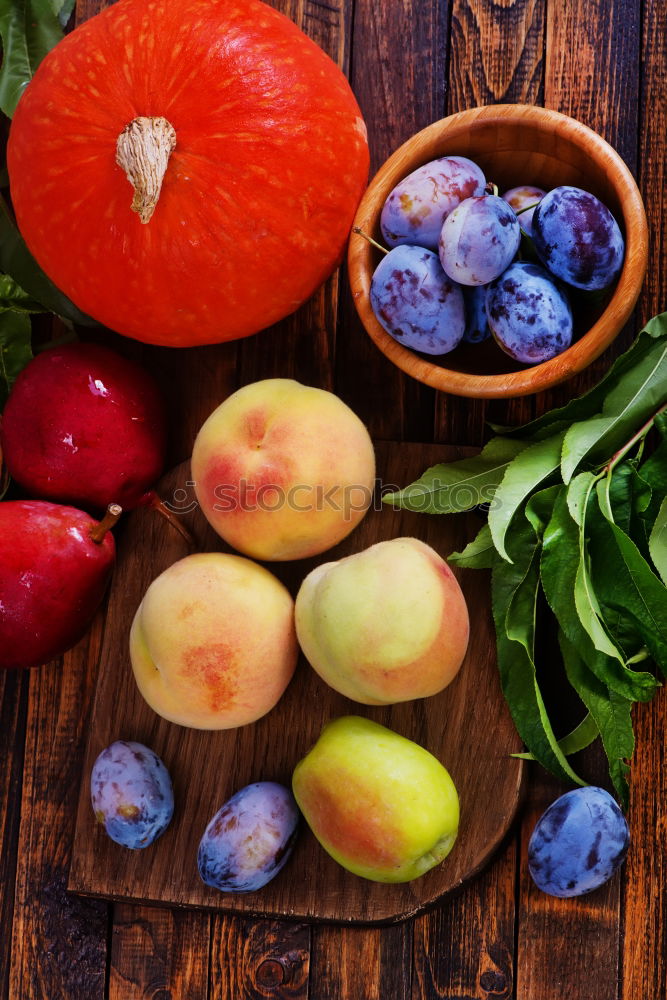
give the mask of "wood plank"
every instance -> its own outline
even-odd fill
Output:
[[[136,739],[153,747],[168,766],[175,785],[178,807],[169,830],[146,852],[121,851],[95,823],[86,786],[81,789],[70,885],[75,890],[129,900],[197,906],[221,911],[359,922],[394,921],[419,910],[466,880],[486,861],[506,833],[517,806],[522,766],[507,756],[519,743],[500,691],[494,660],[488,581],[484,573],[466,574],[461,583],[474,625],[465,662],[454,683],[434,697],[383,708],[363,707],[336,694],[302,661],[284,696],[267,716],[238,730],[207,732],[173,725],[158,717],[140,697],[128,661],[128,629],[148,582],[185,553],[185,544],[177,533],[166,533],[148,511],[139,510],[130,515],[119,551],[120,572],[116,575],[109,600],[105,641],[99,654],[100,674],[85,763],[86,774],[101,749],[117,738]],[[310,835],[302,835],[289,865],[258,894],[223,894],[202,885],[195,866],[196,843],[211,816],[235,790],[254,780],[277,780],[289,785],[293,768],[316,739],[325,721],[347,712],[368,715],[424,745],[445,762],[458,788],[463,808],[459,840],[447,861],[411,884],[390,886],[364,882],[344,871],[323,852]],[[474,514],[453,518],[431,518],[382,506],[370,511],[351,536],[327,554],[332,560],[380,540],[406,534],[422,538],[444,554],[459,547],[479,526]],[[389,445],[378,448],[378,471],[391,482],[402,471],[415,474],[432,462],[434,446]],[[197,508],[186,519],[201,552],[224,548]],[[315,559],[270,566],[294,594],[306,572],[321,560]],[[475,727],[478,718],[486,720],[472,756],[457,734]],[[169,491],[189,476],[189,467],[181,466],[164,481]],[[220,776],[218,781],[201,781],[210,772]],[[445,457],[462,454],[453,448]]]
[[[566,788],[537,768],[531,776],[530,802],[522,821],[520,877],[520,902],[518,930],[517,1000],[551,1000],[555,992],[583,999],[617,996],[620,938],[621,881],[618,877],[597,891],[579,899],[559,900],[537,891],[527,871],[527,845],[530,834],[541,812]],[[636,117],[626,112],[638,95],[638,2],[569,0],[563,4],[548,4],[544,97],[545,105],[571,115],[599,132],[625,159],[632,170],[636,162]],[[595,362],[577,378],[540,395],[536,402],[536,413],[560,405],[594,384],[632,337],[629,329]],[[581,756],[581,772],[594,783],[608,784],[604,753],[597,747]]]
[[[449,1],[426,6],[417,0],[381,4],[368,0],[357,0],[355,7],[350,80],[366,122],[371,153],[371,175],[390,154],[410,135],[443,116]],[[434,391],[406,377],[380,353],[370,339],[357,316],[345,281],[342,294],[340,319],[336,343],[335,388],[366,423],[374,439],[431,440],[433,432]]]
[[[398,926],[379,929],[368,928],[314,927],[311,966],[311,989],[309,1000],[337,1000],[359,998],[366,1000],[410,1000],[412,981],[412,942],[414,922],[410,921]]]
[[[637,997],[667,996],[667,861],[664,848],[664,832],[667,827],[667,761],[665,757],[665,733],[667,729],[667,702],[663,691],[652,703],[635,708],[634,717],[637,746],[632,767],[630,823],[633,840],[625,868],[624,918],[622,964],[622,997],[627,1000]],[[667,91],[667,53],[664,42],[667,32],[667,7],[659,0],[648,0],[643,6],[642,45],[642,87],[639,123],[639,177],[649,223],[650,262],[639,312],[642,322],[665,309],[667,301],[667,277],[665,271],[665,253],[667,246],[667,194],[665,190],[667,147],[667,109],[664,96]]]
[[[520,0],[504,5],[484,5],[468,0],[453,0],[447,110],[450,114],[483,104],[506,103],[543,104],[543,61],[546,0]],[[519,424],[532,418],[534,402],[532,397],[489,403],[479,400],[469,400],[438,393],[436,400],[436,438],[451,444],[481,445],[488,435],[485,423],[489,418],[502,424]],[[516,184],[532,182],[530,178],[517,178]]]
[[[537,768],[531,779],[531,793],[522,821],[519,875],[518,956],[516,975],[516,1000],[552,1000],[555,995],[581,1000],[615,1000],[618,994],[620,935],[620,916],[622,880],[618,874],[604,886],[582,897],[563,900],[547,895],[536,888],[528,872],[527,859],[528,841],[536,822],[547,806],[570,787],[560,783]],[[605,763],[596,748],[572,759],[573,767],[593,784],[608,785]],[[629,1000],[650,994],[626,994]],[[644,962],[643,943],[639,961]]]
[[[518,856],[516,838],[509,840],[497,861],[458,897],[418,919],[415,924],[413,1000],[436,996],[444,998],[513,997],[515,950],[515,884]],[[541,104],[543,99],[543,57],[546,6],[544,0],[526,0],[493,7],[466,0],[453,0],[447,110],[449,114],[482,104],[499,102]],[[435,438],[451,443],[481,444],[488,436],[487,419],[502,423],[519,424],[532,418],[534,411],[533,397],[489,402],[436,394]]]
[[[19,830],[27,702],[29,675],[27,671],[1,671],[0,676],[0,927],[8,929],[12,927]],[[8,994],[10,966],[10,951],[8,946],[0,948],[0,996],[5,1000]]]
[[[302,924],[273,921],[254,921],[225,916],[214,919],[211,958],[211,985],[210,1000],[259,1000],[269,997],[281,1000],[313,1000],[309,989],[310,955],[310,927]]]
[[[627,109],[638,101],[639,91],[640,21],[640,0],[567,0],[568,3],[548,5],[545,75],[545,105],[570,115],[595,130],[615,148],[633,172],[637,171],[638,117]],[[567,382],[543,394],[540,401],[543,410],[562,405],[574,395],[579,395],[597,382],[616,356],[628,347],[636,331],[636,323],[628,323],[614,343],[572,383]],[[575,35],[578,40],[576,46],[571,43]]]
[[[61,1000],[102,1000],[104,995],[107,954],[108,906],[102,902],[77,898],[66,893],[67,872],[85,740],[94,687],[94,675],[87,667],[98,655],[104,629],[104,611],[99,612],[86,639],[61,660],[31,671],[24,764],[9,985],[9,1000],[46,997]]]
[[[173,997],[179,1000],[206,1000],[208,986],[210,936],[209,919],[197,913],[117,904],[114,908],[108,1000],[143,1000],[147,997]]]
[[[499,855],[487,870],[448,903],[417,919],[414,926],[414,978],[412,1000],[435,997],[439,1000],[462,1000],[466,998],[482,998],[492,1000],[510,1000],[514,995],[515,880],[517,861],[517,837],[511,834]]]

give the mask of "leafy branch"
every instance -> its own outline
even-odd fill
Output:
[[[495,427],[496,434],[477,458],[430,467],[418,481],[382,500],[395,506],[432,513],[454,513],[485,505],[489,519],[462,552],[452,553],[449,560],[460,567],[489,569],[501,685],[516,726],[527,748],[526,755],[562,778],[580,783],[567,758],[599,737],[607,755],[611,780],[624,807],[628,804],[627,772],[634,745],[631,704],[650,700],[660,685],[653,668],[667,673],[667,315],[653,317],[628,351],[619,357],[601,381],[586,394],[520,428]],[[539,686],[536,660],[538,607],[543,606],[557,627],[564,682],[574,689],[582,704],[583,720],[571,734],[557,741]],[[660,439],[652,455],[644,459],[644,443],[653,428]]]

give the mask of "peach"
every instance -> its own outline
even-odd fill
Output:
[[[151,583],[135,615],[130,634],[130,658],[140,693],[155,712],[174,723],[198,729],[228,729],[251,723],[270,711],[281,697],[295,670],[298,650],[294,629],[292,596],[268,570],[247,559],[232,554],[208,553],[188,556],[172,565]]]
[[[324,849],[341,865],[357,875],[377,882],[398,883],[413,880],[441,862],[451,850],[457,837],[459,821],[459,801],[454,782],[442,763],[423,747],[371,720],[356,716],[345,716],[326,724],[317,742],[295,768],[292,783],[295,798],[310,828]]]
[[[287,379],[269,379],[245,386],[226,399],[205,422],[196,438],[192,459],[192,475],[200,507],[213,528],[232,548],[260,560],[286,560],[312,556],[330,548],[351,532],[364,515],[371,501],[375,476],[375,461],[372,443],[364,425],[346,404],[332,393]]]
[[[306,658],[324,681],[337,691],[354,700],[369,705],[391,704],[433,695],[450,683],[458,672],[466,652],[469,633],[469,622],[466,602],[452,570],[434,549],[416,538],[403,537],[381,542],[338,561],[322,564],[305,577],[297,596],[295,608],[297,635]]]

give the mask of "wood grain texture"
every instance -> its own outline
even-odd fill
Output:
[[[345,997],[367,1000],[410,1000],[412,967],[412,921],[398,926],[383,928],[314,927],[311,966],[311,983],[309,1000],[341,1000]]]
[[[531,776],[531,798],[522,820],[516,1000],[551,1000],[555,991],[580,998],[617,997],[619,971],[621,879],[617,878],[591,895],[573,900],[558,900],[538,892],[527,873],[526,855],[528,839],[541,812],[565,788],[538,769]],[[626,111],[638,100],[638,2],[621,0],[588,3],[581,0],[570,0],[565,4],[549,4],[547,10],[547,38],[545,72],[545,105],[577,118],[594,129],[615,148],[631,170],[636,168],[637,119]],[[535,399],[537,414],[561,404],[592,386],[631,339],[633,324],[631,318],[610,348],[580,374],[576,381],[548,390]],[[584,757],[587,766],[583,773],[594,782],[607,783],[603,752],[597,747]],[[609,204],[615,213],[620,206]]]
[[[87,638],[61,660],[31,672],[23,776],[9,988],[9,1000],[56,997],[68,1000],[85,996],[93,1000],[103,1000],[105,986],[108,906],[101,902],[73,897],[66,892],[69,852],[76,809],[77,790],[81,782],[82,751],[94,689],[94,676],[88,665],[97,659],[104,629],[104,613],[99,612]]]
[[[355,0],[350,80],[366,122],[371,153],[371,176],[390,154],[413,133],[441,117],[444,106],[449,1],[426,5],[418,0],[394,0],[390,3],[377,3],[372,0]],[[383,358],[368,337],[355,311],[346,281],[343,288],[335,358],[335,387],[365,422],[374,438],[388,440],[431,440],[435,394],[413,380],[403,378],[398,370]],[[362,377],[365,372],[374,372],[373,378]]]
[[[0,675],[0,928],[11,929],[14,910],[14,894],[17,859],[26,717],[29,676],[27,671],[3,671]],[[10,956],[9,947],[0,947],[0,996],[5,1000],[9,988]]]
[[[451,47],[447,114],[486,104],[509,103],[541,104],[543,95],[543,62],[546,0],[513,0],[500,4],[483,4],[469,0],[452,0]]]
[[[515,0],[503,5],[487,5],[467,0],[453,0],[446,114],[453,114],[479,105],[501,103],[543,104],[543,64],[546,0]],[[470,400],[467,405],[444,392],[436,395],[436,438],[451,443],[481,444],[486,436],[485,421],[490,417],[500,423],[522,423],[532,418],[533,400],[529,398],[497,401],[487,404],[477,400]]]
[[[226,916],[214,919],[211,954],[211,989],[208,1000],[309,1000],[310,943],[311,931],[309,925],[263,920],[253,921]]]
[[[113,925],[108,1000],[168,1000],[205,1000],[208,991],[210,934],[209,919],[198,913],[117,904],[113,908]]]
[[[640,0],[569,0],[564,4],[550,4],[548,8],[545,71],[545,105],[572,116],[595,130],[617,151],[633,174],[637,175],[638,117],[636,113],[628,113],[628,108],[636,106],[639,99],[640,37]],[[595,361],[581,373],[575,394],[581,394],[597,382],[616,356],[628,347],[638,327],[629,317],[616,341]],[[546,392],[540,402],[543,410],[562,405],[572,396],[572,386],[567,384]],[[610,203],[611,210],[616,212],[618,207]]]
[[[105,641],[99,655],[99,679],[84,768],[86,777],[99,751],[116,739],[136,739],[154,748],[171,772],[178,806],[170,828],[147,852],[120,851],[94,822],[86,781],[81,789],[69,887],[79,891],[118,898],[199,906],[214,910],[356,922],[391,921],[412,914],[464,882],[486,862],[505,834],[517,808],[522,766],[507,756],[520,745],[501,695],[495,663],[486,574],[469,574],[461,581],[474,625],[465,662],[455,682],[435,697],[383,708],[363,707],[331,691],[302,660],[292,683],[271,713],[251,726],[219,732],[204,732],[173,725],[155,715],[139,695],[129,664],[127,641],[130,624],[149,581],[187,552],[179,534],[165,531],[150,511],[136,510],[129,519],[118,557],[123,569],[114,579],[108,605]],[[202,885],[196,872],[195,847],[209,819],[233,792],[254,780],[277,780],[289,786],[293,767],[315,741],[325,721],[347,713],[365,714],[421,743],[446,764],[458,789],[462,805],[459,841],[446,862],[411,884],[391,886],[361,881],[334,863],[309,834],[301,836],[289,865],[258,894],[221,894]],[[363,549],[379,539],[407,535],[418,536],[444,554],[461,547],[478,530],[475,516],[432,518],[383,506],[370,512],[350,537],[326,554],[329,560]],[[416,476],[443,454],[442,446],[385,446],[378,448],[378,469],[385,482],[395,482],[401,474]],[[184,518],[202,552],[224,548],[197,508]],[[316,559],[270,566],[295,594],[305,574],[322,560]],[[170,494],[189,478],[189,467],[184,464],[164,479],[164,490]],[[485,722],[473,756],[458,735],[474,728],[479,717]],[[457,451],[445,449],[445,457],[456,457]]]
[[[667,701],[664,689],[652,703],[635,709],[634,718],[637,745],[632,768],[630,822],[633,840],[625,868],[621,997],[625,998],[667,996],[667,860],[665,852],[665,834],[667,830]],[[639,310],[642,322],[667,307],[667,277],[665,271],[665,254],[667,247],[667,194],[665,190],[667,146],[667,47],[667,7],[659,0],[648,0],[643,6],[642,45],[642,86],[639,122],[640,185],[646,203],[650,234],[651,264]]]
[[[522,819],[521,852],[519,865],[518,956],[516,975],[516,1000],[553,1000],[554,996],[571,997],[577,1000],[614,1000],[618,996],[620,936],[620,914],[622,878],[619,873],[607,884],[583,897],[562,900],[537,890],[528,872],[527,857],[528,840],[537,820],[550,803],[571,787],[561,784],[538,768],[531,776],[531,797]],[[572,765],[593,784],[606,784],[604,763],[597,749],[586,755],[587,764],[581,764],[576,757]],[[638,956],[636,960],[643,961],[645,956]]]
[[[515,888],[517,858],[516,835],[510,835],[492,866],[480,877],[467,886],[461,894],[450,899],[446,905],[416,919],[414,926],[414,976],[411,1000],[434,997],[440,1000],[462,1000],[469,997],[481,1000],[510,1000],[514,995]]]

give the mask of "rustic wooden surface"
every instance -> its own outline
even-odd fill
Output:
[[[301,658],[293,680],[275,708],[257,723],[234,730],[204,733],[160,720],[139,694],[129,662],[129,630],[135,612],[153,578],[193,550],[177,531],[168,530],[151,509],[132,513],[118,548],[118,567],[108,600],[103,645],[90,670],[98,679],[83,773],[88,776],[98,754],[116,739],[136,739],[151,747],[166,764],[174,783],[177,808],[169,829],[148,852],[119,851],[93,819],[88,780],[82,781],[68,888],[88,894],[119,899],[205,907],[221,911],[358,923],[397,921],[426,908],[447,893],[455,892],[481,869],[508,832],[519,804],[524,764],[508,755],[522,749],[501,693],[496,662],[488,574],[457,571],[472,622],[468,652],[456,680],[437,696],[388,707],[373,708],[350,701],[329,688]],[[197,874],[195,861],[197,840],[220,805],[240,788],[257,780],[275,780],[289,786],[293,769],[330,719],[350,714],[362,714],[421,744],[446,765],[458,790],[462,810],[458,841],[447,862],[409,884],[389,886],[364,882],[331,860],[309,833],[300,836],[288,866],[258,893],[222,894],[203,885]],[[474,513],[453,518],[434,518],[381,505],[378,501],[351,535],[328,553],[326,559],[338,559],[380,541],[403,536],[418,537],[444,555],[463,548],[482,522]],[[463,457],[462,449],[437,445],[379,442],[376,449],[378,475],[385,484],[417,478],[426,466]],[[196,551],[230,551],[209,527],[199,507],[179,516],[195,540]],[[295,596],[301,582],[322,559],[316,558],[268,566]],[[157,492],[167,501],[191,479],[190,462],[184,462],[162,479]],[[474,754],[461,734],[478,731]]]
[[[0,997],[15,1000],[254,1000],[267,997],[318,1000],[656,1000],[667,997],[667,879],[664,833],[667,826],[666,705],[664,693],[635,712],[637,743],[632,779],[630,820],[633,844],[621,876],[590,897],[564,902],[536,894],[526,873],[526,844],[537,814],[562,789],[540,771],[532,771],[525,809],[493,863],[456,898],[397,926],[368,929],[261,920],[84,900],[65,891],[79,777],[94,682],[86,665],[103,640],[104,616],[100,614],[84,644],[60,662],[27,675],[0,677],[0,921]],[[308,306],[270,333],[236,345],[171,353],[110,341],[151,365],[172,399],[172,461],[186,459],[201,420],[235,385],[269,375],[286,374],[336,390],[366,421],[374,438],[473,445],[483,442],[486,419],[519,422],[591,386],[631,337],[634,328],[667,305],[665,160],[667,127],[667,11],[662,0],[509,0],[497,4],[482,0],[272,0],[313,36],[348,72],[366,118],[375,169],[409,135],[443,115],[486,102],[540,103],[571,114],[597,130],[618,150],[637,177],[647,206],[651,240],[649,272],[634,322],[619,341],[582,375],[539,396],[492,404],[437,394],[402,375],[369,343],[354,316],[344,276],[332,279]],[[590,752],[580,766],[593,778],[604,775],[598,754]],[[102,5],[98,0],[79,0],[78,18],[90,16]]]

